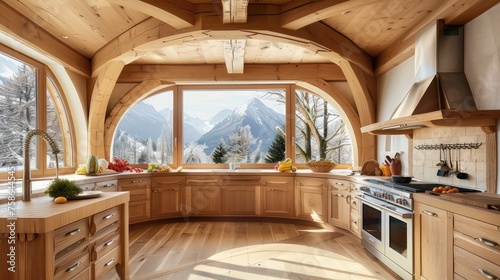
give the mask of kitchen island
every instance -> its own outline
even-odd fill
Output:
[[[71,200],[63,204],[55,204],[52,198],[46,196],[33,199],[28,202],[16,201],[10,205],[8,203],[0,204],[0,260],[6,271],[2,271],[2,279],[95,279],[112,268],[116,268],[121,279],[129,279],[128,258],[129,254],[128,233],[128,210],[129,192],[103,192],[100,196],[87,199]]]

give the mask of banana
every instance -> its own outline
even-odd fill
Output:
[[[292,163],[288,161],[280,161],[279,164],[278,171],[283,172],[288,172],[292,170]]]

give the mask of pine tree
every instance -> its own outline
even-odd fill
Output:
[[[275,163],[277,162],[285,159],[285,138],[281,133],[277,133],[268,151],[268,153],[265,159],[266,164],[267,163]]]
[[[227,159],[227,150],[225,149],[223,140],[221,139],[219,142],[219,143],[215,149],[213,151],[211,156],[214,163],[225,163]]]

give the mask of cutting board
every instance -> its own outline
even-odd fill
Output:
[[[498,210],[500,210],[500,194],[480,193],[456,193],[452,194],[445,194],[440,196],[440,199],[448,200],[480,207]]]

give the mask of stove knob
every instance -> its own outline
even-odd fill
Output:
[[[377,197],[382,197],[382,194],[378,192],[376,192],[373,194]]]
[[[408,205],[408,201],[406,199],[402,199],[402,203],[400,203],[404,206],[407,206]]]
[[[397,198],[396,201],[397,204],[402,204],[402,199],[401,198]]]
[[[389,195],[388,193],[386,198],[389,200],[394,201],[394,197],[390,194]]]

